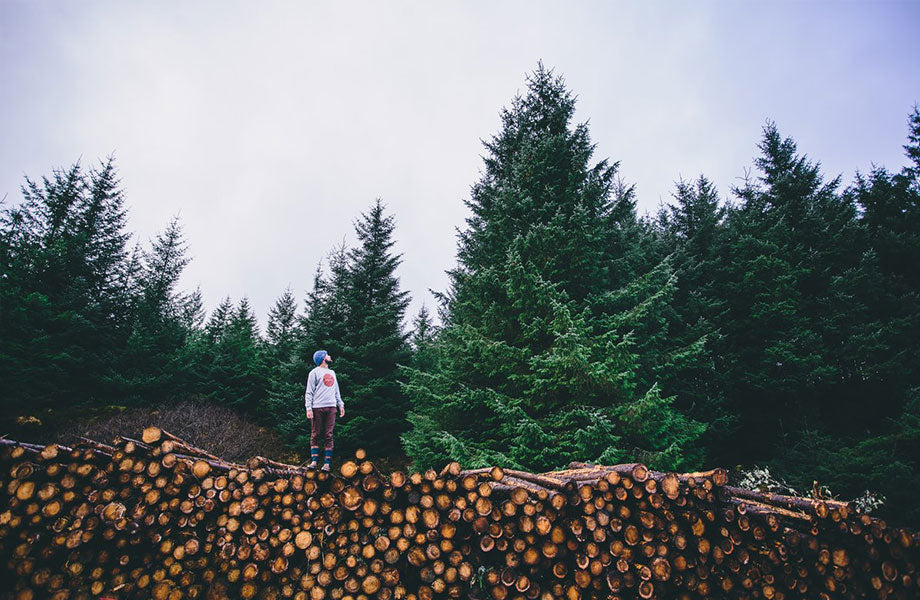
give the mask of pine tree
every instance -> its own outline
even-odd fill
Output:
[[[189,330],[185,343],[181,350],[179,363],[184,367],[185,382],[182,389],[187,396],[202,399],[210,399],[224,403],[228,402],[222,383],[225,367],[220,358],[220,347],[227,333],[234,310],[233,302],[230,297],[224,297],[206,319],[202,314],[200,322],[196,316],[195,321],[204,323]],[[189,310],[194,310],[194,302],[190,297],[186,305],[186,315]]]
[[[427,307],[423,303],[412,324],[412,331],[410,339],[410,344],[412,352],[411,366],[416,369],[428,371],[434,368],[436,358],[435,347],[437,339],[437,328]]]
[[[399,435],[406,429],[407,400],[396,379],[397,366],[409,363],[410,351],[403,328],[403,321],[409,301],[407,292],[400,290],[396,270],[401,262],[401,256],[393,254],[395,219],[392,215],[384,216],[384,204],[379,199],[356,222],[357,245],[347,255],[347,285],[342,290],[347,313],[343,324],[331,324],[344,330],[343,346],[335,368],[347,397],[350,416],[338,426],[336,435],[343,447],[368,446],[381,453],[390,453],[399,449]]]
[[[532,310],[520,317],[520,324],[533,333],[552,341],[538,352],[484,335],[480,327],[454,325],[444,328],[439,335],[437,367],[429,372],[409,368],[406,389],[415,407],[408,417],[414,427],[402,437],[407,453],[423,468],[455,459],[474,466],[497,464],[544,471],[574,460],[617,461],[636,459],[661,468],[695,467],[702,457],[694,447],[704,428],[674,409],[671,398],[663,397],[656,385],[643,389],[637,380],[639,358],[630,334],[623,334],[623,327],[650,306],[636,306],[620,314],[607,316],[606,327],[594,327],[589,309],[579,310],[557,287],[543,280],[532,265],[524,265],[516,255],[509,266],[510,277],[504,284],[509,304],[529,304]]]
[[[4,413],[11,419],[51,404],[61,397],[80,398],[86,391],[86,370],[81,368],[79,340],[86,331],[75,310],[73,294],[68,293],[69,274],[66,267],[75,253],[79,199],[85,190],[84,176],[78,163],[67,170],[55,170],[51,178],[43,178],[41,186],[27,177],[22,189],[23,202],[4,210],[2,238],[4,262],[2,294],[3,334],[0,338],[0,374],[4,383]]]
[[[502,110],[502,130],[486,143],[485,169],[480,180],[473,185],[470,199],[465,202],[472,213],[459,237],[458,267],[450,273],[453,298],[450,314],[452,318],[486,318],[475,305],[465,312],[467,289],[478,295],[486,290],[465,285],[465,279],[502,267],[513,247],[523,260],[539,265],[548,280],[558,282],[572,298],[579,301],[603,288],[612,276],[604,251],[611,231],[607,224],[624,214],[632,215],[632,191],[627,188],[613,200],[618,164],[602,160],[591,166],[594,149],[586,123],[570,127],[575,108],[575,98],[565,87],[564,81],[540,65],[527,81],[528,93],[515,98],[510,109]]]
[[[875,168],[868,176],[858,175],[856,183],[849,191],[861,209],[861,223],[864,227],[868,249],[864,270],[872,280],[871,285],[861,285],[853,292],[868,308],[875,320],[872,340],[865,340],[864,347],[872,352],[871,364],[876,371],[864,375],[891,383],[887,395],[920,384],[920,371],[909,350],[915,340],[920,339],[920,275],[916,266],[920,260],[920,109],[916,106],[909,119],[909,143],[904,147],[906,155],[912,162],[899,173],[892,174],[882,167]]]
[[[326,349],[337,359],[345,344],[342,340],[346,312],[343,296],[348,285],[347,254],[344,245],[334,249],[327,257],[328,269],[324,270],[322,262],[317,268],[311,288],[306,297],[304,313],[299,317],[297,327],[298,333],[293,345],[293,352],[288,360],[278,363],[268,389],[265,411],[269,420],[285,437],[292,448],[305,452],[309,450],[311,425],[306,417],[304,403],[305,386],[308,374],[314,366],[313,353],[318,349]],[[339,372],[340,386],[345,385]]]
[[[328,350],[332,357],[349,416],[336,426],[336,445],[343,448],[365,446],[385,455],[399,449],[399,434],[405,430],[406,398],[396,380],[397,365],[409,363],[411,354],[402,323],[409,300],[406,292],[400,290],[395,272],[402,259],[392,253],[395,218],[384,214],[384,205],[379,200],[354,224],[359,243],[351,251],[342,246],[333,250],[328,258],[328,269],[319,267],[307,297],[305,311],[298,324],[298,335],[288,359],[278,361],[267,403],[267,411],[296,448],[308,448],[310,427],[305,418],[303,400],[306,377],[313,366],[312,355],[318,349]],[[278,312],[290,313],[290,303],[286,302],[287,310]]]
[[[869,488],[887,498],[880,514],[904,522],[916,522],[920,517],[914,499],[920,491],[920,461],[913,458],[920,455],[920,369],[911,349],[920,335],[920,278],[915,267],[920,256],[920,111],[915,108],[909,119],[909,136],[905,151],[912,163],[896,174],[877,166],[867,175],[859,174],[847,194],[860,208],[860,236],[850,236],[844,242],[860,251],[859,266],[832,283],[824,321],[832,327],[841,349],[835,362],[842,381],[826,393],[834,410],[828,418],[795,436],[790,450],[776,460],[792,481],[807,482],[817,478],[843,497],[854,497]],[[871,399],[871,411],[865,408]]]
[[[269,351],[268,358],[272,364],[284,363],[292,358],[299,333],[299,328],[297,320],[297,304],[292,290],[289,286],[283,293],[269,311],[268,321],[266,329],[266,340]]]
[[[283,382],[292,370],[296,371],[295,361],[298,361],[298,351],[302,336],[297,314],[297,303],[290,286],[279,297],[269,312],[263,358],[267,383],[267,388],[262,412],[269,422],[275,422],[279,416],[275,412],[280,409],[284,415],[291,411],[291,406],[297,407],[296,393],[291,393],[292,398],[286,398],[283,403],[289,405],[286,410],[274,401],[278,385]]]
[[[714,323],[724,311],[718,291],[714,287],[720,278],[724,238],[722,224],[725,212],[720,203],[717,189],[706,177],[701,176],[694,182],[678,181],[674,195],[675,204],[667,208],[660,218],[664,235],[668,237],[668,246],[672,248],[675,269],[679,282],[674,304],[680,307],[681,318],[678,326],[681,331],[698,331],[702,333],[711,333]]]
[[[137,281],[137,295],[133,301],[131,332],[124,349],[113,362],[107,378],[125,400],[147,405],[179,398],[185,393],[180,384],[188,380],[182,353],[188,332],[183,320],[187,317],[188,301],[178,289],[178,281],[189,260],[186,255],[187,247],[178,218],[174,218],[163,232],[154,239],[150,250],[143,254],[142,269]]]
[[[602,160],[591,166],[593,148],[586,125],[571,126],[575,102],[561,79],[540,67],[528,81],[528,92],[502,113],[502,131],[486,144],[485,170],[468,203],[473,215],[460,235],[457,268],[451,272],[451,289],[444,296],[444,327],[439,332],[433,368],[406,370],[406,391],[412,399],[411,430],[403,436],[404,449],[421,466],[433,466],[451,459],[468,464],[500,464],[537,469],[558,467],[570,460],[615,461],[633,456],[660,467],[693,466],[701,459],[694,447],[704,428],[681,414],[651,380],[684,357],[667,343],[666,300],[673,294],[674,282],[668,262],[655,267],[642,254],[651,239],[650,231],[635,215],[634,190],[616,178],[617,165]],[[654,348],[656,352],[644,374],[637,348]],[[702,351],[698,344],[682,350],[689,361]]]
[[[346,293],[351,284],[347,248],[343,244],[331,250],[327,257],[327,267],[325,271],[319,266],[315,275],[312,288],[307,296],[305,311],[300,325],[304,335],[301,351],[304,364],[309,366],[307,373],[313,366],[312,355],[318,349],[325,349],[335,356],[341,355],[346,343],[345,339],[348,308]]]
[[[256,318],[252,310],[248,299],[244,297],[239,302],[236,308],[230,315],[223,333],[216,347],[215,365],[217,373],[214,398],[219,401],[226,403],[252,415],[260,415],[265,396],[267,382],[263,368],[262,343]]]
[[[2,256],[2,287],[0,291],[0,309],[3,313],[3,333],[0,337],[0,377],[4,382],[7,419],[64,401],[67,407],[111,396],[102,377],[114,350],[124,343],[128,333],[130,299],[121,283],[129,266],[125,247],[129,235],[125,232],[126,210],[114,163],[111,158],[85,173],[78,163],[65,170],[55,170],[50,178],[43,177],[40,183],[27,178],[22,190],[23,202],[4,209],[0,218],[0,252]]]
[[[662,384],[679,399],[679,406],[691,411],[695,418],[710,424],[706,440],[707,447],[714,450],[728,443],[735,429],[734,415],[727,410],[724,396],[712,357],[718,347],[720,328],[727,310],[724,285],[726,281],[727,239],[724,223],[725,213],[716,188],[704,175],[694,181],[678,180],[673,197],[675,202],[659,211],[655,225],[661,248],[657,253],[669,256],[676,282],[676,289],[668,304],[673,316],[669,336],[683,346],[705,343],[707,360],[693,360],[682,369],[662,374],[672,376]]]
[[[121,189],[113,159],[109,158],[100,168],[91,170],[87,192],[82,203],[78,233],[84,276],[91,306],[98,314],[99,319],[112,319],[122,324],[127,316],[124,309],[126,297],[119,285],[123,269],[128,257],[126,246],[130,236],[125,230],[127,219],[127,212],[124,206],[124,193]]]
[[[195,371],[195,387],[199,395],[220,404],[231,406],[254,417],[265,417],[264,409],[269,383],[265,368],[264,344],[259,331],[257,321],[247,298],[242,298],[235,307],[228,296],[216,307],[201,333],[193,337],[187,350]]]
[[[212,313],[205,327],[205,331],[208,341],[213,344],[218,343],[223,337],[227,329],[233,310],[233,304],[231,298],[228,296],[221,301]]]
[[[825,182],[818,164],[799,154],[793,140],[781,136],[773,124],[766,125],[760,147],[761,155],[756,161],[760,176],[735,190],[741,203],[728,212],[727,225],[729,240],[723,297],[728,312],[715,353],[729,412],[737,416],[739,428],[733,444],[727,444],[719,460],[760,460],[778,453],[791,442],[781,434],[802,431],[807,422],[833,428],[856,416],[851,410],[853,395],[844,383],[850,370],[844,357],[849,332],[840,329],[840,324],[852,321],[852,315],[832,314],[834,290],[846,287],[851,278],[858,275],[861,236],[853,203],[847,196],[837,193],[838,179]]]
[[[920,104],[915,104],[911,113],[908,118],[908,141],[903,147],[906,155],[911,162],[903,170],[901,175],[906,182],[909,188],[915,193],[920,192]]]
[[[202,329],[206,317],[201,290],[199,286],[194,292],[183,295],[179,303],[180,309],[180,320],[185,330],[189,332],[196,331]]]

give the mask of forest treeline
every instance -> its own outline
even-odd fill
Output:
[[[88,169],[78,164],[24,184],[21,202],[3,207],[0,229],[0,372],[3,431],[14,431],[65,407],[154,406],[193,398],[226,405],[282,432],[293,449],[308,445],[302,388],[317,347],[332,352],[349,412],[336,429],[339,448],[363,446],[379,457],[403,452],[422,469],[455,459],[468,466],[495,464],[541,471],[563,466],[571,460],[611,462],[642,461],[655,468],[691,470],[706,465],[764,465],[804,491],[815,481],[848,498],[870,489],[885,496],[883,511],[901,522],[920,523],[920,160],[920,110],[908,115],[907,166],[896,173],[879,166],[847,183],[827,175],[771,122],[764,127],[752,173],[730,190],[719,190],[705,176],[677,182],[671,202],[652,215],[637,214],[635,188],[623,179],[616,161],[597,158],[587,124],[574,122],[575,98],[562,79],[541,66],[527,78],[526,89],[501,112],[501,129],[485,143],[484,169],[466,201],[470,214],[458,237],[457,263],[432,315],[424,308],[407,327],[409,295],[399,287],[396,218],[379,199],[356,219],[354,245],[330,249],[300,305],[292,289],[284,290],[271,310],[263,333],[247,299],[225,300],[207,315],[199,291],[179,290],[178,281],[189,257],[179,221],[172,220],[148,247],[131,245],[126,202],[113,159]]]

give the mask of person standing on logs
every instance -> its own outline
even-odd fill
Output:
[[[311,461],[307,467],[316,468],[321,445],[324,451],[323,471],[330,471],[333,451],[333,431],[337,412],[340,417],[344,417],[345,410],[335,372],[329,368],[333,358],[324,350],[318,350],[313,356],[316,367],[308,374],[305,397],[306,416],[311,422]]]

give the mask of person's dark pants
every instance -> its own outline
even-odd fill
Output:
[[[313,414],[311,434],[311,448],[321,448],[327,451],[330,456],[333,449],[333,430],[336,418],[337,407],[313,408]]]

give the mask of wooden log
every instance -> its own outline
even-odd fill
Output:
[[[723,486],[722,493],[728,498],[748,499],[764,504],[780,506],[787,508],[805,510],[821,518],[827,518],[830,514],[830,509],[836,509],[843,513],[844,517],[854,512],[850,503],[822,499],[818,500],[770,493],[766,493],[730,486]]]
[[[463,471],[454,462],[438,472],[380,474],[364,453],[340,467],[338,477],[256,457],[240,466],[186,451],[162,433],[123,438],[114,447],[81,440],[77,448],[0,442],[0,549],[10,557],[0,564],[14,596],[26,590],[35,597],[98,597],[107,592],[142,597],[202,597],[206,590],[218,597],[313,598],[462,598],[471,595],[470,581],[482,581],[482,592],[492,597],[523,599],[577,598],[804,597],[909,597],[917,591],[915,557],[920,535],[853,512],[848,505],[824,501],[825,513],[813,500],[770,497],[724,487],[721,470],[687,474],[650,472],[640,465],[585,466],[544,474],[492,468]]]

